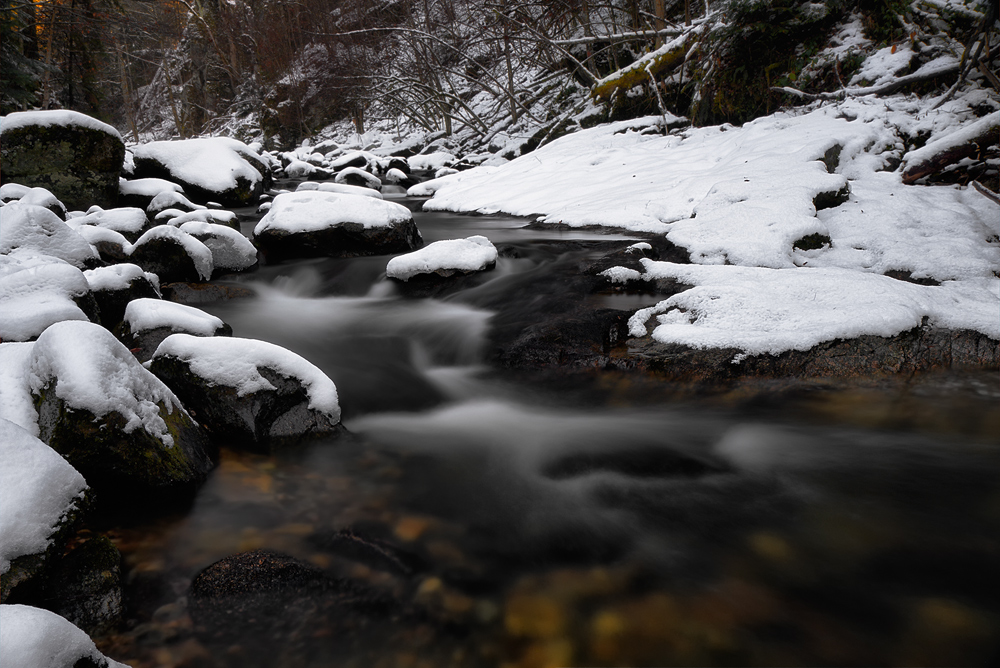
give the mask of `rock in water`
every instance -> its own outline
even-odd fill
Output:
[[[137,178],[162,178],[181,185],[185,193],[195,201],[214,201],[226,206],[246,206],[255,203],[269,183],[270,170],[260,155],[238,140],[220,137],[154,142],[137,146],[134,152],[135,174]]]
[[[59,668],[129,668],[123,664],[109,659],[100,653],[86,633],[55,613],[26,605],[0,605],[0,650],[5,666]]]
[[[123,319],[126,308],[131,301],[142,298],[159,299],[158,278],[155,274],[145,272],[135,264],[121,263],[84,272],[100,311],[101,324],[112,331]]]
[[[402,205],[374,198],[322,191],[305,191],[277,195],[270,209],[254,229],[254,240],[269,262],[292,258],[311,257],[352,257],[405,252],[415,249],[423,242],[409,210]]]
[[[149,369],[189,405],[198,407],[198,417],[218,440],[238,447],[266,452],[310,438],[334,436],[343,432],[340,422],[340,408],[335,385],[322,371],[293,352],[267,342],[238,338],[202,338],[176,333],[164,340],[154,354]]]
[[[125,146],[122,137],[113,127],[81,113],[65,110],[12,113],[5,117],[0,130],[0,181],[47,188],[70,209],[87,210],[93,203],[108,209],[116,205],[119,192],[119,176],[124,162]]]
[[[441,278],[445,278],[458,274],[467,274],[494,269],[498,255],[497,249],[486,237],[477,235],[463,239],[444,240],[432,243],[417,251],[392,258],[387,265],[386,271],[387,277],[405,282],[417,276],[434,275]]]
[[[0,419],[0,596],[6,601],[12,589],[35,574],[53,553],[60,554],[79,514],[87,486],[83,476],[55,451],[23,428],[7,420]]]
[[[161,342],[169,336],[176,333],[184,333],[203,337],[232,335],[232,328],[220,319],[197,308],[174,302],[148,298],[141,298],[130,302],[125,308],[121,328],[115,331],[119,339],[136,354],[141,363],[149,360]]]
[[[258,262],[257,255],[257,250],[249,240],[238,231],[226,226],[205,222],[192,221],[181,224],[179,229],[197,239],[206,245],[212,253],[215,275],[227,273],[244,271],[256,267]]]
[[[52,324],[35,342],[28,369],[28,381],[38,415],[39,436],[85,476],[101,500],[128,498],[131,504],[135,494],[147,501],[171,492],[188,492],[203,481],[212,466],[207,436],[186,412],[177,397],[104,328],[96,324],[71,321]]]
[[[210,279],[213,269],[213,253],[203,243],[177,228],[167,225],[159,225],[145,232],[129,251],[130,261],[157,275],[162,283],[206,281]]]

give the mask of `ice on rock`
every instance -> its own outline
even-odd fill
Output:
[[[79,268],[97,260],[98,256],[89,243],[78,234],[53,212],[40,206],[18,202],[12,202],[0,208],[0,254],[9,253],[15,249],[30,249],[62,259]]]
[[[89,320],[88,315],[76,301],[89,295],[90,287],[83,273],[77,268],[54,257],[21,252],[8,255],[0,255],[0,341],[26,341],[36,337],[52,324],[65,320]]]
[[[48,548],[53,534],[83,496],[87,486],[83,477],[62,456],[21,426],[0,417],[0,574],[7,573],[13,560],[22,556],[42,553]],[[4,663],[10,657],[3,653]]]
[[[435,273],[443,275],[450,275],[457,272],[471,272],[482,271],[495,265],[498,255],[496,248],[486,237],[477,235],[464,239],[442,240],[430,244],[419,250],[392,258],[388,263],[386,269],[387,277],[403,281],[407,281],[415,275]]]
[[[29,606],[4,604],[0,606],[0,656],[5,667],[28,668],[72,668],[78,665],[91,665],[112,668],[129,668],[125,665],[109,659],[99,652],[95,644],[86,633],[62,617],[49,611]]]

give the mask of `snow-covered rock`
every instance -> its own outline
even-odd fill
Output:
[[[430,244],[419,250],[392,258],[388,263],[386,269],[387,277],[405,282],[416,276],[433,274],[440,277],[448,277],[457,274],[473,273],[494,268],[498,257],[497,248],[484,236],[476,235],[465,239],[442,240]]]
[[[84,114],[67,110],[49,110],[10,113],[0,125],[0,142],[3,146],[0,168],[5,180],[48,189],[69,208],[84,210],[95,203],[106,208],[115,206],[118,197],[119,177],[124,162],[125,146],[120,133],[112,127]]]
[[[143,209],[132,207],[122,207],[113,209],[97,211],[72,219],[70,225],[78,231],[81,226],[93,226],[111,230],[117,232],[123,236],[130,242],[134,243],[150,225],[146,213]]]
[[[253,267],[258,263],[256,247],[243,235],[230,227],[211,223],[191,221],[183,223],[180,227],[181,231],[189,234],[206,245],[212,253],[215,273],[224,273],[244,271]]]
[[[49,209],[61,219],[66,221],[67,209],[48,189],[38,187],[32,188],[15,183],[6,183],[0,187],[0,201],[7,203],[13,201],[18,201],[23,204],[30,204]]]
[[[182,213],[175,210],[166,210],[156,216],[156,221],[163,224],[167,224],[177,227],[181,227],[189,222],[204,223],[227,227],[239,233],[240,226],[239,219],[236,213],[227,210],[207,209]]]
[[[288,178],[297,179],[307,179],[320,180],[329,179],[332,175],[330,172],[310,162],[298,159],[294,159],[287,164],[284,168],[285,173]]]
[[[21,427],[33,435],[37,435],[37,416],[27,382],[27,375],[33,343],[29,342],[8,342],[0,344],[0,419],[7,420]]]
[[[217,201],[226,206],[247,206],[255,202],[266,186],[269,169],[262,157],[240,141],[231,138],[215,137],[153,142],[134,148],[135,176],[163,178],[180,184],[188,195],[196,201]]]
[[[156,275],[142,270],[138,265],[127,263],[120,263],[113,265],[85,271],[84,274],[90,286],[92,294],[100,309],[100,321],[108,330],[113,330],[123,319],[127,305],[133,300],[143,298],[159,298],[159,281]]]
[[[444,167],[449,167],[457,162],[456,156],[450,153],[444,152],[435,152],[427,154],[416,155],[406,158],[410,169],[416,171],[426,171],[435,172]]]
[[[201,242],[178,228],[167,225],[158,225],[145,232],[132,247],[129,254],[130,260],[144,269],[157,275],[163,284],[176,281],[191,282],[206,281],[210,279],[213,269],[212,251]]]
[[[410,211],[402,205],[378,199],[329,192],[306,191],[280,194],[274,200],[271,208],[254,229],[254,242],[271,261],[299,257],[349,257],[404,252],[415,248],[422,242]]]
[[[0,255],[0,341],[27,341],[35,338],[53,323],[65,320],[97,321],[99,317],[98,308],[84,274],[77,268],[54,257],[19,252],[9,255]]]
[[[173,209],[183,213],[206,209],[207,207],[203,205],[193,203],[180,191],[166,190],[168,191],[162,191],[154,196],[147,205],[145,210],[149,218],[155,220],[162,212]]]
[[[339,433],[340,408],[335,385],[321,370],[291,351],[267,342],[240,338],[201,338],[184,334],[176,334],[165,339],[156,350],[149,368],[190,405],[198,407],[198,417],[215,436],[237,446],[262,451],[269,451],[310,438],[334,436]]]
[[[331,169],[338,171],[350,168],[357,168],[371,171],[373,165],[380,159],[372,153],[361,151],[349,151],[333,159],[330,164]]]
[[[95,265],[100,259],[90,244],[55,214],[41,206],[13,202],[0,208],[0,254],[8,253],[15,249],[29,249],[62,259],[79,268]]]
[[[49,548],[59,542],[56,535],[69,529],[78,516],[87,486],[83,476],[55,451],[22,427],[0,417],[0,595],[6,600],[11,590],[36,573],[46,559]]]
[[[376,176],[368,172],[358,168],[352,167],[348,167],[337,173],[335,179],[336,183],[370,188],[376,190],[380,190],[382,186],[381,180]]]
[[[110,229],[88,225],[84,225],[74,229],[77,233],[86,240],[97,253],[103,262],[113,264],[127,261],[132,245],[127,238],[120,233]]]
[[[191,306],[158,299],[139,298],[127,304],[118,336],[141,362],[148,361],[164,339],[175,333],[184,333],[202,337],[217,336],[232,336],[232,328],[217,317]]]
[[[5,666],[21,668],[76,668],[82,666],[93,666],[97,668],[129,668],[124,664],[114,661],[101,654],[94,643],[86,633],[55,613],[28,605],[0,605],[0,652]]]
[[[39,436],[83,474],[101,499],[118,498],[135,493],[150,500],[162,493],[189,490],[204,479],[212,465],[206,451],[208,444],[206,436],[185,410],[175,395],[153,375],[105,328],[91,323],[61,322],[47,328],[33,345],[28,371],[28,384],[37,407]]]
[[[318,182],[303,182],[297,186],[296,192],[307,191],[312,191],[331,192],[345,194],[351,194],[381,199],[383,198],[381,193],[377,190],[363,186],[348,185],[343,183]]]
[[[183,194],[183,188],[174,182],[157,178],[148,178],[127,180],[122,178],[119,183],[119,206],[136,207],[146,210],[154,198],[162,192],[174,192]]]

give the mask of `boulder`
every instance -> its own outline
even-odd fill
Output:
[[[170,389],[144,368],[110,332],[99,325],[71,321],[56,323],[43,332],[34,345],[28,371],[28,381],[38,415],[39,436],[83,474],[103,503],[127,500],[129,505],[146,502],[161,504],[166,497],[189,493],[204,480],[213,465],[207,453],[209,444],[205,433],[193,420]]]
[[[129,257],[132,262],[157,275],[163,284],[176,281],[187,282],[207,281],[213,273],[212,252],[203,243],[177,228],[167,225],[158,225],[144,233],[130,250]]]
[[[348,167],[337,173],[334,181],[339,184],[351,185],[370,188],[374,190],[380,190],[382,186],[381,180],[376,176],[368,172],[358,168],[352,167]]]
[[[377,199],[344,194],[314,191],[279,194],[274,200],[271,208],[254,229],[254,241],[269,262],[302,257],[351,257],[405,252],[417,248],[422,242],[419,232],[408,209],[402,205]]]
[[[115,330],[117,336],[136,356],[143,363],[151,358],[161,342],[169,336],[176,333],[184,333],[203,337],[232,335],[232,328],[220,319],[197,308],[173,302],[157,299],[142,298],[129,302],[126,306],[120,328]]]
[[[100,321],[99,309],[84,275],[79,269],[56,258],[21,252],[8,255],[0,255],[0,341],[8,342],[29,341],[34,339],[53,323],[67,320]]]
[[[220,442],[256,451],[268,452],[308,439],[335,436],[343,432],[340,422],[340,408],[335,385],[322,371],[293,352],[267,342],[238,338],[201,338],[185,334],[175,334],[164,340],[154,354],[149,369],[189,405],[198,407],[198,418]]]
[[[121,136],[113,127],[83,114],[68,110],[14,112],[5,117],[0,130],[0,181],[47,188],[70,209],[85,210],[95,203],[106,208],[116,207],[119,189],[119,176],[124,162],[125,146]]]
[[[84,507],[87,484],[83,476],[55,451],[24,428],[0,417],[0,596],[5,602],[13,589],[39,572],[46,562],[60,555]]]
[[[160,299],[159,282],[157,275],[142,270],[138,265],[127,262],[84,272],[94,298],[100,308],[100,323],[111,331],[122,322],[128,304],[134,300],[142,298]]]
[[[117,232],[126,238],[130,243],[134,243],[146,230],[150,226],[145,210],[134,207],[124,207],[107,210],[96,210],[85,215],[74,218],[70,221],[69,225],[78,231],[81,226],[93,226],[111,230]]]
[[[497,250],[485,236],[477,235],[463,239],[444,240],[432,243],[419,250],[392,258],[387,264],[386,273],[388,278],[406,282],[416,277],[447,278],[456,275],[464,275],[489,270],[495,267],[498,255]]]
[[[231,138],[216,137],[154,142],[137,146],[134,151],[135,175],[140,178],[162,178],[180,184],[189,197],[198,202],[216,201],[226,206],[247,206],[255,203],[263,191],[269,186],[270,170],[262,158],[243,143]]]
[[[199,205],[192,202],[179,190],[175,191],[169,190],[160,192],[150,200],[145,209],[150,219],[155,219],[163,212],[169,210],[175,210],[184,213],[207,208],[203,205]]]
[[[155,197],[163,192],[174,192],[183,194],[183,189],[180,185],[164,179],[154,178],[146,178],[142,179],[119,179],[119,205],[126,207],[135,207],[146,210]]]
[[[97,253],[101,261],[108,264],[127,262],[132,245],[122,234],[110,229],[88,225],[81,225],[74,230],[89,243]]]
[[[189,221],[179,226],[182,231],[189,234],[206,245],[212,253],[215,276],[227,273],[245,271],[256,267],[258,263],[256,247],[244,236],[238,231],[226,226],[205,222]]]
[[[55,613],[35,607],[23,605],[0,605],[0,646],[5,666],[60,668],[129,668],[108,658],[99,652],[94,643],[86,633]]]
[[[23,204],[31,204],[48,209],[65,221],[67,217],[67,210],[64,204],[47,189],[38,187],[32,188],[14,183],[7,183],[0,187],[0,201],[7,203],[13,201],[18,201]]]
[[[29,249],[61,259],[79,268],[94,266],[100,263],[98,255],[85,240],[55,214],[41,206],[14,202],[0,208],[0,253],[8,253],[16,249]]]

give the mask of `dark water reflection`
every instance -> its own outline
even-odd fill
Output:
[[[639,391],[596,394],[500,375],[482,367],[482,349],[491,314],[474,299],[402,300],[381,278],[387,257],[344,261],[313,261],[264,268],[253,279],[259,298],[209,308],[232,325],[237,336],[266,339],[295,350],[327,372],[339,386],[347,427],[357,438],[272,457],[227,452],[187,516],[118,531],[134,592],[144,592],[131,633],[103,640],[103,648],[136,666],[159,665],[983,665],[1000,659],[1000,417],[995,373],[925,377],[906,385],[824,388],[810,393],[774,392],[763,402],[739,396],[666,403],[643,401]],[[194,574],[221,557],[257,547],[280,551],[380,589],[440,621],[418,632],[389,632],[334,657],[330,638],[305,638],[270,655],[248,655],[240,648],[202,645],[186,617],[184,596]],[[425,240],[484,233],[496,242],[520,244],[518,258],[503,260],[480,292],[527,271],[542,271],[547,258],[531,251],[539,233],[517,230],[514,220],[421,214]],[[329,537],[346,528],[399,549],[422,567],[403,575],[332,549]]]

